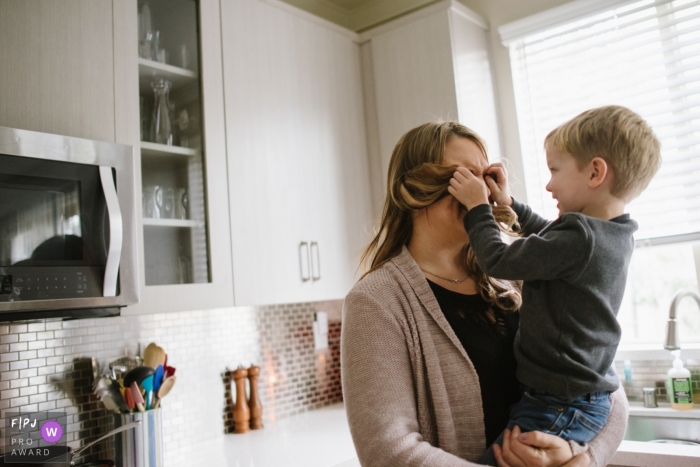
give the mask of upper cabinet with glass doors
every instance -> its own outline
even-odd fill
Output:
[[[138,22],[139,90],[144,249],[146,286],[201,283],[209,282],[209,255],[204,190],[206,181],[203,173],[202,108],[199,69],[199,52],[197,4],[191,0],[148,0],[139,2]]]
[[[214,0],[133,0],[130,5],[122,1],[115,21],[123,21],[124,39],[129,45],[122,50],[124,69],[116,75],[116,95],[122,91],[124,116],[122,137],[139,149],[141,174],[142,224],[141,273],[142,303],[125,312],[151,312],[199,309],[233,305],[228,224],[228,201],[226,183],[225,134],[223,128],[223,116],[218,2]]]

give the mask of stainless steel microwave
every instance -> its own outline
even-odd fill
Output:
[[[117,314],[120,307],[138,302],[137,234],[135,192],[135,160],[132,147],[123,145],[16,129],[0,127],[0,320]]]

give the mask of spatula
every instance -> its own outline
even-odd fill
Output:
[[[145,410],[144,404],[144,400],[140,390],[136,382],[133,382],[130,387],[131,389],[131,393],[134,402],[139,411],[142,412]]]
[[[154,375],[151,375],[142,380],[141,386],[145,392],[146,400],[145,404],[146,410],[150,410],[152,406],[153,393],[154,385]]]
[[[124,399],[129,409],[129,410],[133,410],[135,406],[135,402],[131,392],[131,388],[129,387],[130,388],[125,388],[124,393]]]

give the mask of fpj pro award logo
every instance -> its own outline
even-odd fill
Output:
[[[67,424],[67,414],[60,412],[39,412],[30,414],[7,413],[5,419],[5,464],[26,463],[67,462],[67,450],[65,443],[64,428]]]

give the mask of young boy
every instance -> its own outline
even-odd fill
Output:
[[[660,144],[651,129],[639,115],[624,107],[607,106],[586,111],[552,131],[545,139],[546,156],[551,178],[546,188],[558,203],[559,217],[550,223],[510,197],[505,170],[501,164],[493,164],[482,181],[464,168],[458,168],[448,189],[468,210],[464,223],[479,264],[485,273],[496,278],[523,281],[519,333],[515,336],[514,351],[518,365],[517,376],[525,390],[523,397],[512,409],[508,429],[519,426],[522,431],[541,431],[559,436],[571,442],[588,443],[607,421],[610,409],[609,393],[619,388],[619,381],[611,366],[620,337],[620,328],[616,318],[623,296],[628,266],[634,247],[633,235],[638,225],[624,212],[625,206],[645,189],[661,165]],[[488,202],[487,185],[494,203],[511,206],[517,214],[523,237],[508,245],[504,243]],[[483,464],[496,465],[492,446],[482,459]],[[502,445],[503,434],[494,444]]]

